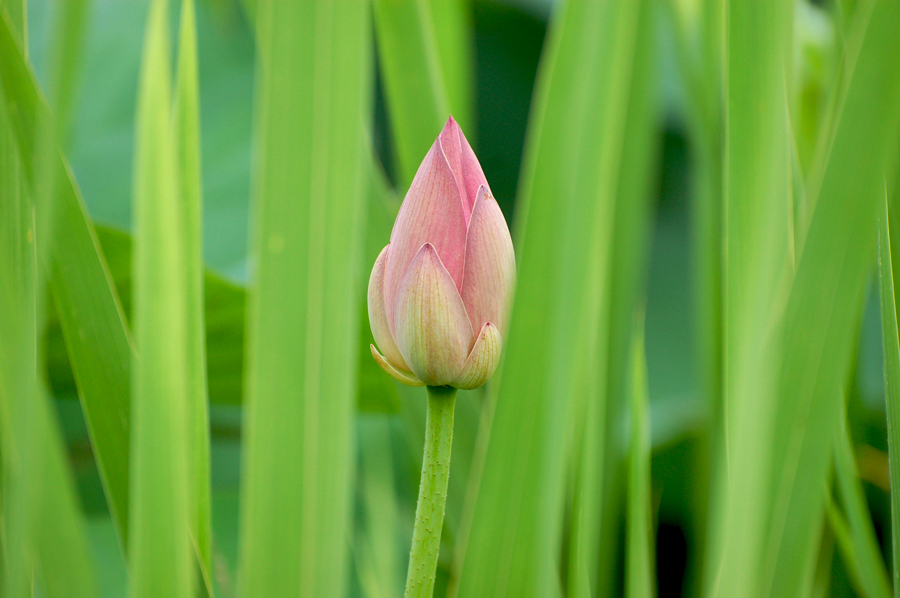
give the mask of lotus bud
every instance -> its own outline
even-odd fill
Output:
[[[405,385],[449,386],[462,389],[478,388],[490,378],[498,365],[515,274],[515,259],[510,235],[505,219],[490,190],[480,164],[457,123],[450,117],[417,171],[395,221],[389,244],[382,250],[373,267],[368,288],[368,311],[372,332],[379,350],[371,346],[372,355],[383,369]]]

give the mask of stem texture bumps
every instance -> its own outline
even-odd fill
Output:
[[[405,594],[404,598],[431,598],[434,588],[449,477],[456,389],[447,387],[429,387],[424,451],[418,499]]]

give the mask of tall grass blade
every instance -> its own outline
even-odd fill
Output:
[[[0,492],[4,532],[2,541],[6,558],[2,567],[3,594],[16,597],[27,595],[31,582],[31,573],[35,566],[33,551],[37,505],[33,502],[26,477],[32,465],[34,446],[24,428],[28,423],[28,406],[37,395],[36,365],[32,356],[36,353],[35,308],[35,268],[33,251],[28,240],[28,233],[33,231],[30,215],[30,204],[25,195],[23,172],[11,127],[7,100],[0,103],[0,234],[0,272],[9,283],[0,287],[0,322],[3,332],[0,349],[0,454],[3,458]],[[14,42],[13,30],[21,37],[21,18],[14,30],[5,11],[9,2],[1,6],[2,41]],[[11,83],[5,76],[0,82],[4,88]]]
[[[472,31],[471,0],[427,0],[434,27],[434,36],[440,70],[444,80],[449,108],[455,119],[470,139],[476,138],[474,100],[474,36]]]
[[[723,288],[724,454],[718,472],[712,545],[707,561],[711,594],[732,597],[759,597],[755,586],[763,557],[774,412],[776,408],[774,371],[777,360],[777,343],[771,331],[782,309],[786,269],[790,267],[791,216],[793,208],[790,195],[786,91],[786,51],[790,41],[792,7],[779,0],[732,0],[724,6],[723,68],[724,118]]]
[[[655,594],[653,557],[654,553],[653,536],[653,522],[651,498],[650,445],[650,415],[648,403],[648,387],[643,322],[637,322],[634,327],[632,351],[632,387],[630,395],[631,407],[631,439],[629,453],[628,482],[627,547],[626,578],[626,596],[633,598],[649,598]]]
[[[768,592],[778,596],[797,596],[807,587],[815,559],[816,533],[824,514],[830,455],[842,408],[841,391],[850,370],[875,245],[879,204],[883,199],[885,174],[893,182],[897,167],[897,141],[900,123],[900,64],[895,59],[900,53],[900,6],[896,2],[877,0],[836,126],[833,147],[824,168],[818,196],[809,201],[814,208],[786,310],[778,390],[779,404],[772,484],[773,505],[768,546]]]
[[[391,441],[391,419],[383,414],[366,415],[358,419],[361,488],[360,499],[365,519],[364,534],[360,534],[356,539],[357,568],[360,572],[361,584],[366,590],[365,595],[369,598],[387,598],[401,595],[404,582],[404,564],[399,557],[403,554],[397,550],[398,508]]]
[[[847,534],[843,535],[835,528],[837,538],[859,594],[868,598],[889,598],[891,594],[891,586],[881,553],[862,485],[858,476],[852,442],[850,437],[846,415],[841,414],[840,428],[834,442],[835,476],[840,497],[846,516],[846,522],[833,500],[829,501],[828,510],[829,522],[846,525]]]
[[[212,558],[210,488],[210,450],[206,352],[205,348],[206,336],[204,317],[204,282],[202,232],[202,205],[198,74],[195,14],[193,0],[183,0],[182,4],[174,103],[174,142],[177,151],[180,210],[179,219],[184,257],[184,285],[187,314],[185,335],[188,438],[190,461],[188,465],[188,481],[190,490],[189,519],[192,541],[197,552],[201,571],[208,595],[212,595]]]
[[[626,124],[635,84],[647,75],[636,60],[641,21],[647,16],[645,2],[597,3],[572,1],[563,5],[555,18],[538,83],[520,195],[524,225],[517,231],[519,278],[489,444],[460,579],[459,596],[554,596],[561,592],[553,567],[559,549],[566,424],[579,403],[570,405],[577,362],[591,343],[603,343],[609,326],[611,231],[615,215],[615,197],[623,183],[626,149]],[[599,373],[595,383],[605,389],[606,342],[594,353]]]
[[[897,298],[894,285],[894,243],[900,239],[896,234],[892,235],[891,216],[887,194],[880,206],[878,233],[878,255],[885,386],[885,393],[888,437],[890,480],[900,480],[900,334],[898,330],[896,302]],[[895,483],[891,488],[891,514],[892,576],[895,598],[900,597],[900,492]]]
[[[373,0],[379,63],[383,79],[395,149],[397,178],[402,188],[407,187],[447,118],[451,108],[448,98],[447,83],[442,73],[435,33],[435,23],[432,17],[430,0]],[[450,51],[445,43],[444,51]]]
[[[58,13],[53,26],[53,31],[51,56],[52,64],[50,68],[51,74],[48,91],[56,126],[56,131],[60,146],[65,147],[68,141],[74,107],[85,35],[87,19],[91,6],[91,0],[70,0],[58,3]]]
[[[586,539],[584,558],[594,595],[602,595],[604,587],[614,592],[616,573],[621,565],[619,544],[615,533],[611,533],[621,519],[625,493],[627,456],[624,449],[628,444],[624,429],[619,423],[626,417],[627,402],[620,398],[629,396],[631,385],[630,369],[634,314],[644,296],[652,225],[651,198],[657,155],[659,108],[657,77],[658,45],[654,37],[653,16],[657,3],[644,1],[641,7],[637,28],[628,101],[615,199],[615,213],[612,230],[610,271],[599,291],[609,293],[608,338],[596,337],[597,355],[607,353],[605,398],[601,386],[604,376],[593,373],[596,367],[591,360],[585,360],[588,385],[596,384],[595,396],[586,393],[587,401],[597,400],[600,418],[598,425],[607,427],[597,440],[606,444],[596,455],[596,464],[586,446],[582,466],[585,476],[604,476],[595,495],[592,491],[582,492],[581,498],[593,515],[583,519],[581,532]],[[586,428],[587,435],[594,432]]]
[[[129,551],[131,570],[131,594],[134,598],[166,596],[186,598],[194,594],[194,564],[190,548],[189,521],[189,496],[194,487],[188,483],[193,449],[188,437],[191,397],[188,374],[188,320],[192,313],[188,307],[188,273],[183,204],[176,167],[176,145],[172,137],[171,86],[168,9],[166,0],[152,0],[147,23],[138,94],[134,186],[134,324],[137,353],[132,370],[131,501]]]
[[[247,314],[246,387],[239,569],[240,587],[243,596],[344,596],[347,577],[347,546],[354,465],[353,420],[356,384],[360,262],[362,251],[364,136],[362,124],[368,109],[369,38],[366,34],[368,4],[356,0],[316,3],[259,0],[256,17],[258,58],[254,232],[255,270]]]
[[[91,438],[92,446],[104,486],[109,507],[123,546],[127,544],[129,436],[130,407],[129,396],[132,347],[119,301],[77,185],[61,154],[56,150],[51,157],[57,181],[54,238],[49,255],[41,260],[48,264],[48,285],[55,302]],[[4,82],[2,89],[5,100],[20,107],[11,122],[24,170],[31,173],[38,158],[34,141],[39,133],[34,116],[41,119],[48,109],[40,94],[34,77],[8,28],[4,26],[0,31],[0,74]]]
[[[40,315],[43,304],[44,279],[38,262],[37,247],[49,247],[52,240],[40,238],[35,226],[35,212],[47,208],[33,204],[34,192],[23,163],[12,119],[18,108],[6,95],[22,82],[0,69],[0,176],[0,275],[5,283],[0,286],[0,457],[0,516],[3,520],[0,552],[6,557],[0,564],[0,593],[11,596],[29,596],[36,588],[54,596],[94,596],[96,591],[83,520],[79,511],[73,481],[67,468],[63,444],[49,398],[38,375],[39,334],[43,321]],[[25,31],[23,2],[0,1],[0,43],[7,54],[16,54],[24,63]]]

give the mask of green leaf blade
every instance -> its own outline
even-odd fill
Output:
[[[816,531],[824,515],[831,448],[838,430],[842,405],[840,397],[851,368],[862,308],[875,249],[879,205],[884,195],[884,176],[893,181],[897,170],[897,136],[900,131],[900,73],[895,57],[900,54],[900,39],[895,34],[900,26],[900,5],[892,1],[877,0],[834,132],[834,143],[825,165],[818,196],[809,202],[815,206],[785,312],[782,357],[778,382],[779,404],[772,484],[773,510],[767,550],[770,591],[777,596],[795,596],[807,586],[814,557]]]
[[[649,16],[649,2],[597,3],[571,1],[562,6],[551,31],[535,98],[521,186],[517,246],[518,280],[511,326],[503,347],[505,352],[490,439],[458,591],[458,596],[555,596],[561,592],[553,564],[558,557],[566,451],[566,424],[580,417],[587,403],[569,399],[580,392],[573,379],[578,368],[594,373],[587,385],[600,385],[605,395],[612,247],[617,192],[629,189],[626,201],[643,202],[639,189],[627,181],[649,165],[648,139],[639,133],[633,164],[623,160],[633,150],[628,145],[630,101],[649,110],[641,115],[652,120],[652,112],[635,89],[642,89],[650,71],[638,57]],[[595,542],[596,528],[583,536]],[[605,426],[603,412],[598,419]]]
[[[257,4],[258,80],[256,141],[258,154],[254,213],[256,270],[247,305],[246,389],[239,570],[242,596],[301,595],[342,598],[346,582],[352,472],[354,468],[352,428],[356,385],[359,286],[363,203],[363,118],[368,106],[366,3],[351,0],[331,3],[286,3],[270,0]]]
[[[204,280],[202,234],[202,203],[199,108],[199,84],[195,14],[193,0],[183,0],[181,13],[174,106],[174,142],[177,148],[181,215],[181,237],[185,254],[184,283],[187,314],[185,337],[186,345],[186,386],[188,394],[188,442],[191,447],[188,480],[191,487],[189,513],[191,535],[198,557],[207,593],[212,597],[212,540],[211,535],[209,405],[207,385],[206,332],[204,317]]]
[[[400,185],[403,189],[409,184],[448,116],[450,108],[445,80],[441,72],[440,62],[429,0],[377,0],[373,3],[380,63],[384,76],[385,92],[389,107]]]
[[[186,251],[172,126],[167,1],[156,0],[150,5],[140,79],[137,110],[134,193],[135,232],[134,261],[134,324],[137,355],[132,368],[131,502],[129,551],[131,570],[131,595],[135,598],[157,596],[188,597],[194,594],[194,562],[190,552],[188,469],[191,452],[188,436],[190,390],[188,386],[188,327]]]

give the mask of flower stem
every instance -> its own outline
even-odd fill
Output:
[[[431,598],[433,593],[448,486],[456,389],[447,387],[433,387],[429,385],[424,454],[406,587],[404,598]]]

